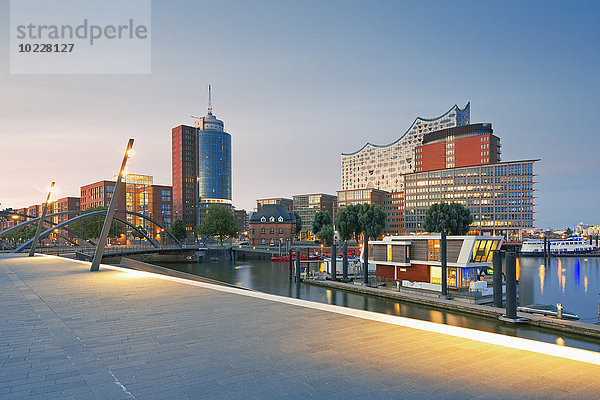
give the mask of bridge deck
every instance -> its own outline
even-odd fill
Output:
[[[185,283],[147,274],[102,267],[100,272],[90,273],[86,264],[54,257],[5,254],[0,256],[0,398],[96,398],[100,399],[235,398],[344,398],[486,398],[598,398],[600,366],[367,319],[372,313],[358,312],[359,317],[339,314],[336,307],[195,282]]]

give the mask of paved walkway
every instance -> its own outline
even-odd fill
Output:
[[[225,399],[306,398],[341,399],[366,398],[447,399],[600,398],[600,366],[372,320],[331,312],[336,306],[305,307],[300,300],[277,302],[275,296],[256,297],[256,293],[201,283],[187,284],[140,273],[101,268],[100,272],[90,273],[87,265],[53,257],[0,255],[0,398],[166,399],[173,398]]]

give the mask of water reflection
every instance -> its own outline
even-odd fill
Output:
[[[519,282],[520,304],[524,305],[537,303],[542,304],[551,304],[562,303],[565,308],[578,314],[583,322],[597,323],[598,315],[598,306],[600,287],[599,271],[600,267],[600,258],[589,258],[585,259],[576,257],[551,258],[546,265],[540,263],[544,258],[521,258],[521,278]],[[556,275],[552,275],[551,271],[556,271]]]
[[[195,264],[164,264],[166,267],[272,294],[359,309],[465,327],[475,329],[555,343],[560,336],[530,327],[517,327],[504,324],[494,320],[426,308],[419,305],[391,300],[295,282],[289,279],[289,272],[287,264],[253,260],[248,262],[234,264],[220,261]],[[589,320],[597,315],[591,312],[597,310],[597,294],[600,289],[598,278],[598,259],[593,260],[580,270],[586,291],[577,291],[574,278],[564,281],[551,273],[555,266],[540,264],[541,258],[523,258],[519,261],[520,279],[519,290],[521,304],[543,303],[548,304],[560,302],[568,309]],[[560,335],[566,346],[579,347],[600,352],[600,344],[596,341],[587,341],[566,335]],[[575,273],[575,259],[566,259],[562,261],[553,258],[550,263],[556,263],[556,271],[562,277],[568,275],[573,277]],[[309,268],[314,269],[319,268],[318,264],[314,264]],[[586,295],[588,286],[590,295]],[[564,292],[559,287],[564,286]]]

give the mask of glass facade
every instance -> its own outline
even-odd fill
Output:
[[[492,165],[481,165],[469,167],[446,169],[404,175],[405,191],[404,228],[407,232],[416,232],[421,230],[426,211],[433,203],[448,202],[460,203],[470,210],[474,220],[471,229],[480,233],[501,234],[512,240],[514,235],[519,235],[521,229],[534,227],[534,197],[533,164],[535,160],[497,163]]]
[[[150,193],[148,189],[153,183],[153,177],[151,176],[134,174],[126,174],[124,177],[124,181],[126,185],[126,210],[145,215],[150,215],[150,206],[151,204]],[[152,230],[152,226],[151,222],[141,217],[129,214],[127,214],[127,221],[136,227],[141,226],[145,228],[148,232]],[[131,231],[130,227],[127,232]]]
[[[418,117],[404,134],[397,140],[390,144],[382,146],[368,143],[359,150],[353,153],[342,153],[341,158],[341,190],[374,188],[390,192],[403,190],[401,175],[415,171],[414,154],[415,147],[422,144],[424,137],[427,133],[458,126],[468,125],[470,121],[470,103],[461,108],[455,105],[444,114],[436,118],[428,119]]]
[[[205,199],[218,199],[231,200],[231,141],[231,137],[228,133],[221,131],[214,131],[198,130],[198,151],[197,155],[198,169],[198,192],[201,203]]]

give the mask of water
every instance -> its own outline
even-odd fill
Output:
[[[178,264],[172,263],[162,264],[166,267],[267,293],[352,308],[412,318],[514,336],[596,351],[600,352],[600,340],[589,339],[567,334],[557,334],[550,331],[533,327],[513,326],[491,319],[452,312],[435,310],[423,306],[339,290],[290,281],[288,263],[284,262],[274,263],[267,261],[252,260],[234,263],[227,261],[208,261],[201,263]],[[563,302],[566,308],[591,321],[593,310],[583,312],[592,306],[592,299],[599,291],[598,260],[588,259],[582,268],[583,259],[579,259],[579,268],[575,259],[562,259],[560,263],[561,271],[558,275],[558,259],[552,259],[549,265],[544,267],[546,272],[540,275],[540,260],[536,258],[521,258],[518,265],[518,274],[520,278],[523,304]],[[578,291],[585,284],[583,295]]]
[[[523,257],[518,260],[517,275],[519,282],[520,304],[525,305],[537,303],[542,304],[552,304],[561,303],[565,308],[578,314],[581,322],[594,323],[598,322],[600,283],[600,257],[571,257],[551,258],[544,264],[544,257]]]

